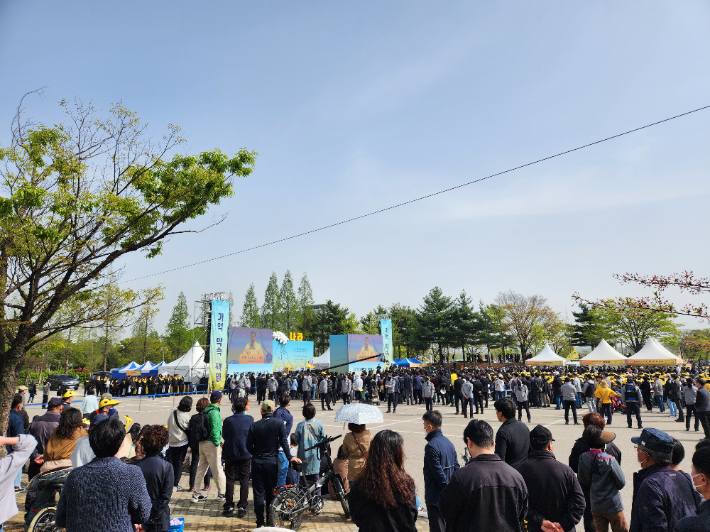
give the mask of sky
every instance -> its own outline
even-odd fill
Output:
[[[708,276],[707,234],[710,155],[710,110],[705,111],[400,208],[283,243],[166,274],[165,270],[226,254],[341,221],[498,172],[684,112],[710,104],[710,4],[704,1],[551,2],[251,2],[125,1],[118,3],[78,1],[71,3],[0,1],[0,145],[7,145],[14,109],[24,93],[46,85],[45,96],[26,99],[27,114],[48,125],[61,121],[60,99],[90,101],[104,113],[120,100],[149,124],[149,133],[159,139],[169,123],[180,124],[190,153],[218,148],[230,155],[244,147],[259,153],[253,175],[235,182],[234,195],[188,226],[196,230],[227,214],[225,222],[202,233],[172,237],[161,256],[148,260],[137,254],[121,262],[123,285],[136,289],[163,284],[166,293],[155,326],[162,333],[181,290],[190,304],[206,292],[233,291],[237,317],[249,284],[254,283],[260,304],[271,272],[281,280],[288,269],[297,281],[307,271],[317,304],[331,298],[361,316],[377,306],[398,302],[416,308],[434,285],[453,297],[463,290],[476,301],[491,302],[501,290],[543,295],[560,315],[571,319],[573,292],[589,299],[645,294],[644,289],[617,283],[613,273],[668,274],[686,269]],[[683,294],[669,293],[675,302],[694,301]]]

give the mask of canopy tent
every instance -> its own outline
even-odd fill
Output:
[[[165,364],[167,363],[163,361],[155,365],[151,371],[151,375],[156,376],[159,374],[163,374],[163,367],[168,364]]]
[[[651,338],[646,343],[642,349],[637,353],[627,358],[625,362],[629,365],[674,365],[682,363],[682,359],[673,354],[655,339]]]
[[[622,365],[626,363],[626,358],[609,345],[603,338],[598,346],[587,355],[579,360],[580,364],[587,365]]]
[[[562,365],[565,363],[565,359],[557,354],[546,344],[543,350],[536,356],[532,358],[525,361],[525,365]]]
[[[312,367],[319,370],[326,369],[330,368],[330,347],[320,356],[315,358],[311,363]]]
[[[140,371],[137,369],[140,367],[134,360],[124,367],[111,370],[111,379],[120,379],[124,378],[129,375],[140,375]]]
[[[142,365],[135,369],[140,370],[142,376],[150,375],[152,374],[151,372],[155,366],[152,362],[148,361]]]
[[[393,364],[398,367],[418,367],[424,364],[417,359],[409,358],[399,360],[393,360]]]
[[[187,382],[198,383],[200,378],[207,377],[209,370],[208,365],[204,361],[204,351],[197,341],[188,352],[181,357],[170,363],[161,365],[159,370],[161,374],[176,375],[183,376]]]

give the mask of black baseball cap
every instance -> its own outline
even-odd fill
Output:
[[[537,425],[530,433],[530,439],[540,442],[548,441],[555,441],[550,430],[545,427],[541,425]]]

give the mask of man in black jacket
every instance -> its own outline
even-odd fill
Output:
[[[530,443],[531,451],[527,460],[517,469],[525,481],[529,495],[527,520],[528,524],[528,532],[540,532],[554,528],[559,531],[569,532],[575,530],[575,526],[582,519],[586,503],[583,491],[574,472],[571,468],[557,461],[553,453],[552,433],[545,427],[538,425],[530,432]]]
[[[277,458],[280,446],[289,461],[301,462],[298,458],[290,456],[290,447],[284,424],[281,419],[273,417],[275,403],[269,399],[261,402],[261,411],[262,419],[252,424],[247,434],[246,449],[252,455],[251,464],[254,507],[258,527],[265,525],[264,509],[270,505],[273,498],[273,491],[277,484],[278,464]]]
[[[174,473],[172,465],[161,457],[159,453],[168,443],[168,429],[161,425],[152,425],[146,429],[141,438],[142,447],[145,454],[144,458],[136,461],[134,465],[138,467],[143,474],[152,505],[149,519],[141,524],[144,532],[162,532],[170,528],[170,510],[169,505],[174,483]]]
[[[489,531],[505,530],[523,532],[528,505],[528,491],[521,475],[511,467],[504,463],[494,451],[493,428],[483,420],[474,419],[470,421],[464,432],[464,439],[472,458],[471,462],[457,471],[441,493],[439,510],[446,523],[447,532],[470,532],[482,530]]]
[[[237,516],[241,518],[246,515],[249,486],[249,476],[251,460],[251,456],[246,447],[247,434],[254,422],[253,417],[246,414],[250,404],[247,397],[238,397],[234,402],[232,408],[233,415],[223,420],[222,436],[224,440],[222,456],[225,462],[226,490],[225,501],[222,514],[230,518],[234,512],[234,492],[235,482],[238,476],[240,484],[240,496],[237,505]]]
[[[495,442],[495,452],[501,459],[511,466],[517,469],[527,458],[530,445],[530,432],[525,424],[515,419],[515,407],[512,401],[508,398],[497,400],[494,404],[497,418],[502,424],[496,433]]]

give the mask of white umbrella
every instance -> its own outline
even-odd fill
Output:
[[[375,406],[362,404],[351,404],[342,406],[336,413],[335,420],[337,422],[350,423],[361,425],[373,423],[383,423],[384,421],[383,415],[381,410]]]

